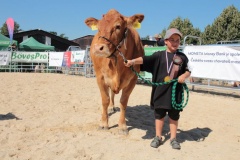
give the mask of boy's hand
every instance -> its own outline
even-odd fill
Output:
[[[178,77],[178,82],[180,83],[184,83],[185,81],[185,79],[189,77],[191,73],[187,71],[186,72]]]
[[[185,75],[182,74],[182,75],[178,77],[178,83],[184,83],[185,81]]]
[[[130,67],[130,66],[134,65],[135,61],[134,63],[134,60],[127,60],[127,62],[124,62],[124,64],[126,67]]]

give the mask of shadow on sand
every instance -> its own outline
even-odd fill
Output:
[[[126,115],[127,123],[128,128],[129,132],[133,129],[137,128],[138,129],[145,130],[146,134],[141,138],[146,139],[151,139],[156,136],[155,135],[155,126],[154,111],[147,105],[136,105],[138,106],[127,107]],[[185,131],[178,129],[177,138],[180,143],[182,143],[185,141],[194,141],[198,142],[200,141],[204,141],[207,136],[208,138],[208,136],[212,130],[211,129],[207,127],[203,128],[199,128],[197,127],[192,129]],[[166,141],[170,138],[169,129],[169,123],[168,118],[166,115],[163,130],[164,141]]]
[[[8,120],[13,119],[20,120],[22,119],[15,116],[15,115],[11,113],[6,113],[8,114],[3,115],[5,114],[0,114],[0,120]]]

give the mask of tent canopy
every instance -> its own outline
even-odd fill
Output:
[[[43,44],[39,42],[32,37],[29,38],[20,43],[19,46],[20,50],[29,51],[44,51],[48,50],[52,51],[56,48],[53,46],[51,46]]]
[[[0,33],[0,50],[5,50],[11,45],[10,38],[9,38],[5,36]],[[18,43],[16,42],[18,41],[12,40],[12,44],[15,44],[17,46]]]

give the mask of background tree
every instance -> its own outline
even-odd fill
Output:
[[[150,38],[150,36],[148,34],[146,37],[142,37],[141,40],[149,40]]]
[[[59,36],[63,38],[67,39],[69,38],[64,35],[66,34],[60,34]]]
[[[240,40],[240,13],[237,8],[232,5],[223,10],[223,11],[220,15],[220,16],[215,19],[212,25],[208,25],[205,29],[202,35],[205,44],[213,44],[217,42],[218,41],[223,41]]]
[[[194,28],[192,24],[189,19],[185,18],[187,19],[181,19],[181,17],[178,17],[172,21],[169,26],[168,29],[171,28],[176,28],[180,30],[183,35],[183,37],[187,36],[188,35],[200,37],[201,33],[201,32],[199,28]],[[188,44],[198,44],[199,42],[199,40],[194,38],[187,38],[185,43]],[[161,35],[165,35],[166,33],[166,29],[164,29],[161,34]],[[183,38],[182,41],[181,43],[183,43]]]
[[[69,38],[64,35],[66,34],[60,34],[59,37],[67,39]],[[49,33],[53,34],[57,36],[58,36],[57,32],[53,31],[49,31]]]
[[[57,36],[57,32],[51,31],[48,32]]]
[[[164,37],[166,33],[166,30],[170,28],[177,28],[182,32],[183,36],[184,37],[188,35],[196,36],[201,38],[202,40],[202,44],[213,44],[217,42],[218,41],[223,41],[240,40],[240,13],[237,8],[232,5],[223,10],[219,17],[218,17],[214,20],[213,24],[209,25],[206,26],[203,33],[199,28],[194,28],[192,24],[189,19],[181,19],[181,17],[178,17],[172,21],[167,29],[163,29],[161,33],[162,37]],[[199,44],[199,40],[194,38],[187,38],[185,43],[188,44]],[[180,43],[183,43],[183,39],[182,42]]]
[[[7,26],[6,21],[1,28],[1,34],[6,35],[8,35],[8,33],[9,35]],[[12,33],[17,33],[23,30],[20,29],[20,28],[19,24],[16,22],[14,22],[14,32]]]

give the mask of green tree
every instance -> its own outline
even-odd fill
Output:
[[[57,32],[51,31],[48,32],[57,36]]]
[[[142,37],[141,40],[149,40],[150,38],[150,36],[148,34],[146,37]]]
[[[185,18],[187,19],[181,19],[181,17],[178,17],[172,21],[169,26],[168,29],[171,28],[176,28],[180,30],[183,35],[183,37],[188,36],[193,36],[200,37],[201,33],[200,29],[198,28],[194,28],[192,24],[189,19]],[[191,38],[191,37],[187,39],[186,40],[185,44],[196,44],[200,41],[199,40],[195,38]],[[165,35],[166,31],[166,29],[164,29],[161,34],[164,35]],[[183,39],[182,42],[180,43],[183,43]]]
[[[212,44],[210,43],[215,41],[214,38],[214,32],[211,28],[211,25],[207,25],[205,28],[205,30],[203,34],[202,32],[202,36],[201,36],[203,40],[203,44]]]
[[[6,22],[5,22],[1,28],[1,34],[6,35],[8,35],[9,34]],[[20,29],[20,28],[19,24],[16,22],[14,22],[14,32],[12,33],[17,33],[23,30]]]
[[[64,35],[66,34],[60,34],[59,37],[67,39],[69,38]],[[49,33],[53,34],[57,36],[58,36],[57,32],[53,31],[49,31]]]
[[[67,39],[69,38],[64,35],[66,34],[60,34],[59,36],[63,38]]]
[[[239,40],[240,38],[240,13],[237,8],[232,5],[223,10],[223,11],[220,15],[220,16],[215,19],[212,25],[208,25],[205,29],[202,35],[205,44],[212,44],[217,42],[218,41],[224,41]]]

